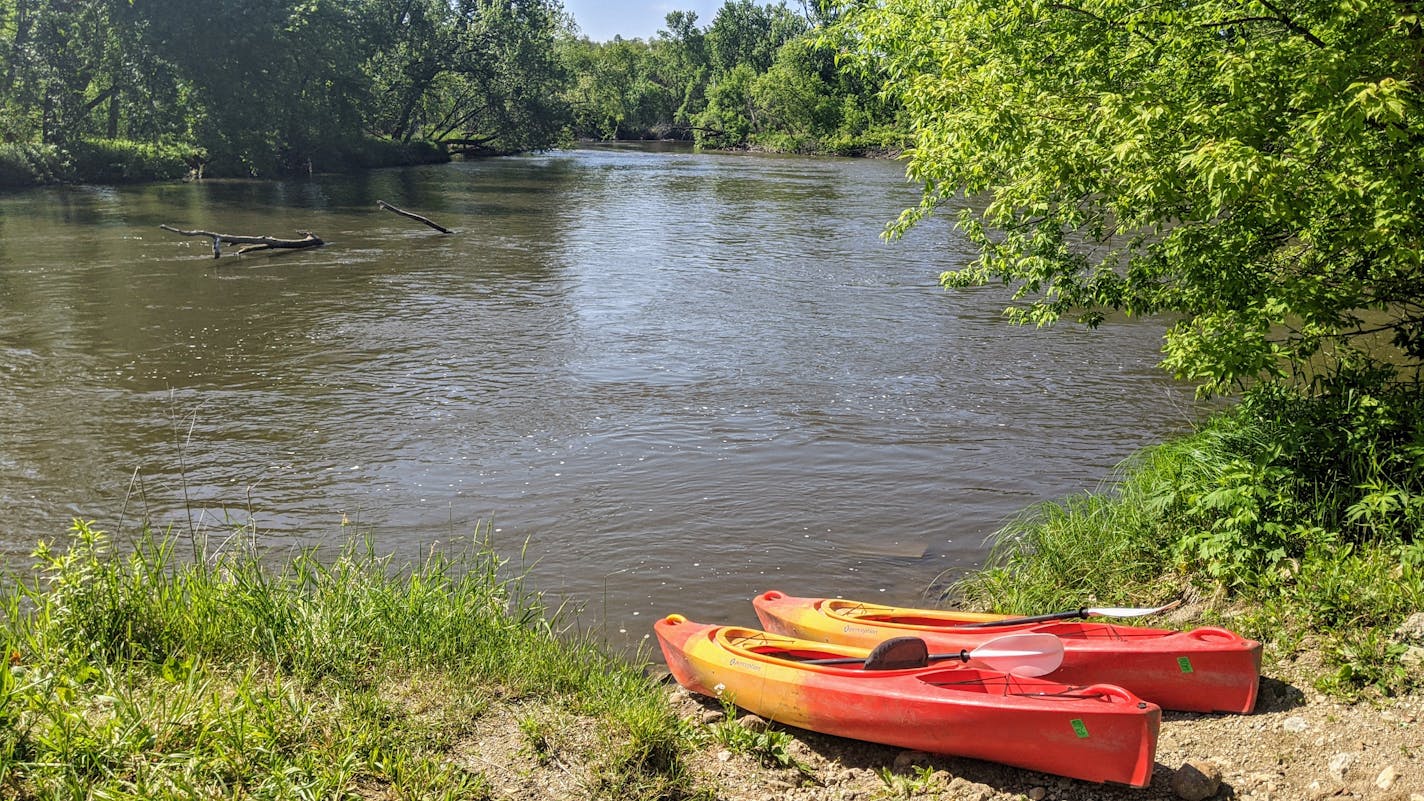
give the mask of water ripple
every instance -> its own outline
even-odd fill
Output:
[[[534,559],[537,584],[587,604],[601,621],[639,638],[654,615],[678,609],[696,617],[749,621],[744,599],[765,588],[910,601],[942,570],[983,559],[986,535],[1026,504],[1094,487],[1129,452],[1187,424],[1195,412],[1188,393],[1153,369],[1162,326],[1152,321],[1034,331],[1004,325],[1000,290],[942,292],[935,276],[962,264],[969,249],[944,221],[931,221],[893,245],[877,238],[885,222],[918,199],[896,163],[649,152],[612,148],[277,183],[235,182],[20,193],[0,198],[0,548],[17,552],[62,530],[71,514],[229,531],[254,518],[269,547],[342,538],[355,520],[398,549],[467,535],[480,519],[494,519],[502,542]],[[237,231],[306,227],[331,239],[321,250],[211,260],[202,245],[158,232],[158,222]],[[446,237],[374,209],[376,197],[422,212],[457,230]]]

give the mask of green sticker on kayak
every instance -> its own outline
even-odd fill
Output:
[[[1071,724],[1076,734],[1080,738],[1088,738],[1089,734],[1085,723],[1080,719],[1072,719]]]
[[[1193,673],[1194,671],[1193,667],[1188,657],[1182,656],[1177,658],[1178,665],[1182,673],[1187,674]]]

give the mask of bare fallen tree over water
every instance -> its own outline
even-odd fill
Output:
[[[213,258],[221,257],[221,247],[222,243],[242,245],[237,251],[239,255],[250,252],[269,249],[297,249],[323,246],[324,241],[313,233],[308,231],[296,231],[304,237],[300,239],[283,239],[262,235],[252,236],[227,234],[201,230],[184,230],[163,223],[160,228],[183,236],[194,237],[207,237],[212,240]]]
[[[451,230],[446,228],[423,216],[401,209],[382,200],[377,200],[377,205],[381,208],[402,216],[418,221],[434,229],[446,234],[452,234]]]

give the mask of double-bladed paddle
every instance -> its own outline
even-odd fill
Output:
[[[925,668],[933,661],[957,660],[963,662],[974,661],[992,670],[1028,677],[1041,676],[1056,670],[1061,664],[1064,653],[1063,643],[1056,636],[1044,633],[1021,633],[994,638],[971,650],[967,649],[954,653],[930,654],[924,640],[916,637],[897,637],[880,643],[866,658],[844,657],[807,660],[802,664],[831,665],[862,663],[865,671]]]
[[[1153,608],[1112,607],[1096,608],[1083,608],[1061,612],[964,624],[959,628],[986,628],[1093,617],[1116,617],[1127,618],[1154,615],[1175,608],[1183,602],[1179,599],[1168,604]]]

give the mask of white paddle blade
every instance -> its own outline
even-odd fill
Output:
[[[1098,608],[1088,608],[1084,610],[1088,616],[1117,617],[1135,617],[1152,615],[1161,613],[1177,607],[1183,602],[1179,599],[1163,606],[1152,608],[1136,608],[1120,607]]]
[[[1027,677],[1043,676],[1056,670],[1063,662],[1064,648],[1062,641],[1054,635],[1045,633],[1022,633],[998,637],[986,642],[968,653],[969,658],[991,669]]]

